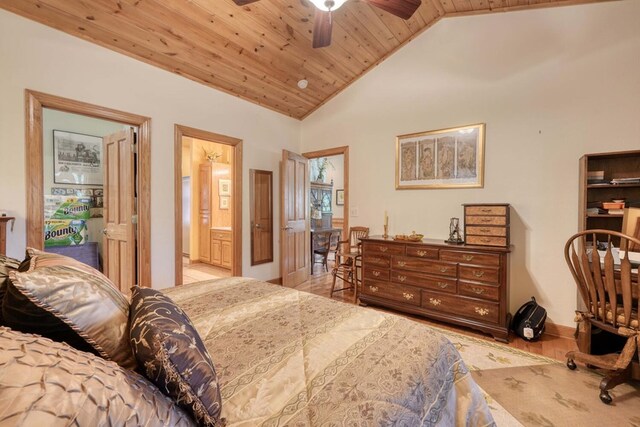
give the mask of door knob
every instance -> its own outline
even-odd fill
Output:
[[[260,229],[261,227],[261,225],[259,224],[255,224],[255,228]]]
[[[284,231],[293,229],[294,228],[290,226],[286,226],[281,229],[284,230]]]

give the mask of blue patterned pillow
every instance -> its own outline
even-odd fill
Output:
[[[221,397],[216,373],[211,359],[202,341],[187,315],[169,298],[157,290],[135,287],[132,291],[130,314],[130,337],[134,354],[144,374],[165,394],[173,398],[176,403],[191,413],[200,425],[216,427],[226,425],[221,416]]]

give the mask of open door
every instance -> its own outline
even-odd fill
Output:
[[[310,210],[308,197],[309,183],[308,162],[307,158],[295,153],[283,149],[283,157],[281,167],[281,234],[280,245],[282,281],[283,286],[294,287],[306,281],[310,273],[309,218]]]
[[[117,285],[122,293],[129,294],[130,288],[136,284],[135,193],[135,144],[134,133],[133,129],[128,129],[103,137],[104,179],[104,207],[103,212],[105,224],[103,243],[103,273]]]

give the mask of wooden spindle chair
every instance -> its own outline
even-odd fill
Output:
[[[360,248],[360,239],[368,237],[369,231],[369,227],[351,227],[349,232],[348,239],[343,241],[338,241],[337,248],[335,254],[335,262],[332,271],[333,280],[330,295],[331,298],[335,292],[351,289],[354,289],[355,299],[357,299],[357,293],[358,279],[357,275],[358,261],[358,257],[361,253]],[[350,285],[339,289],[335,289],[336,281],[339,278]]]
[[[640,337],[639,318],[640,306],[638,274],[633,272],[627,248],[640,244],[640,240],[617,232],[606,230],[588,230],[576,234],[569,239],[565,247],[565,258],[573,276],[586,309],[576,311],[578,350],[566,353],[568,369],[576,369],[575,360],[602,369],[608,372],[600,384],[600,400],[608,405],[612,400],[609,390],[631,378],[632,362],[638,353]],[[625,338],[626,342],[621,352],[602,355],[591,355],[591,330],[593,326],[602,330]],[[615,263],[611,242],[619,239],[618,250],[626,252],[620,258],[620,264]],[[608,244],[602,261],[597,250],[597,239]],[[593,242],[589,248],[588,242]]]

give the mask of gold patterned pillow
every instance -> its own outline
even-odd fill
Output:
[[[87,344],[91,351],[126,368],[133,369],[137,367],[129,342],[128,322],[129,312],[129,302],[122,293],[118,291],[108,278],[92,268],[69,258],[54,254],[49,255],[34,254],[31,258],[28,271],[22,272],[14,271],[10,273],[11,282],[8,286],[2,309],[6,325],[23,332],[36,333],[58,341],[63,341],[84,351],[88,350],[83,342]],[[53,321],[47,323],[47,318]]]
[[[130,336],[134,352],[139,364],[145,375],[149,379],[166,395],[172,397],[177,404],[191,413],[200,425],[211,427],[225,426],[225,421],[221,417],[221,398],[217,375],[208,351],[187,315],[169,298],[159,291],[152,289],[134,287],[132,292]]]
[[[24,334],[0,326],[0,425],[56,427],[69,426],[175,426],[186,427],[195,425],[192,419],[145,378],[114,363],[36,335]]]

